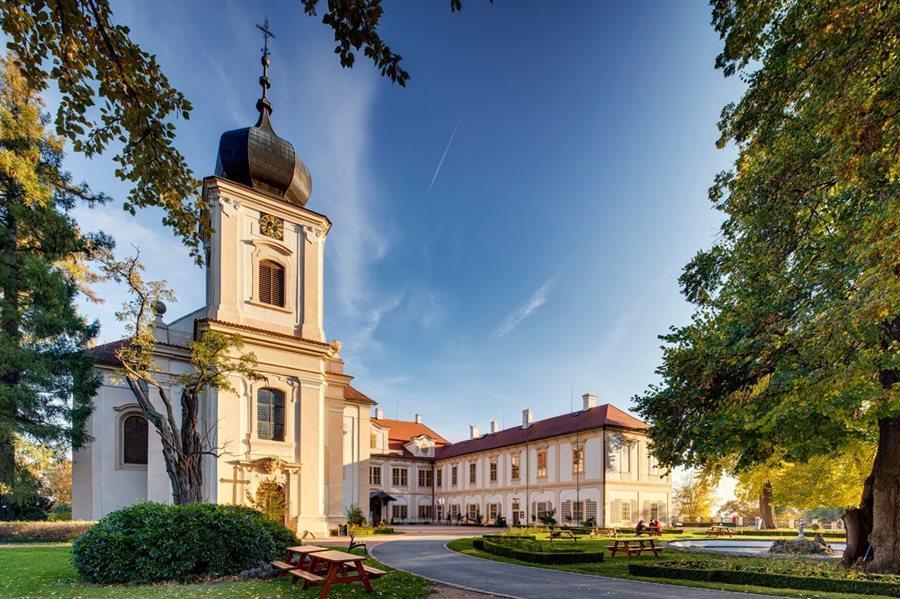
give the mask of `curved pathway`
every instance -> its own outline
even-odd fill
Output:
[[[579,574],[491,561],[457,553],[445,547],[448,538],[393,540],[381,543],[370,550],[374,558],[390,566],[439,582],[468,589],[515,599],[555,599],[568,596],[577,596],[583,598],[609,596],[625,599],[684,599],[689,598],[710,599],[771,599],[772,596],[720,591]]]

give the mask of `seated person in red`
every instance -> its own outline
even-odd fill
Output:
[[[659,521],[654,519],[650,521],[649,526],[649,530],[656,533],[661,534],[661,525]]]

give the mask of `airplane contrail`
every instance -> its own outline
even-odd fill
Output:
[[[451,147],[468,105],[471,95],[471,93],[466,101],[457,121],[442,155],[436,168],[426,193],[425,199],[428,198],[445,160]]]

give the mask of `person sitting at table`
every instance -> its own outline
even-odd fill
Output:
[[[652,519],[649,524],[649,530],[654,533],[661,534],[661,525],[659,521],[654,519]]]
[[[636,536],[639,536],[644,533],[644,532],[647,528],[643,519],[640,519],[637,524],[635,528],[635,529]]]

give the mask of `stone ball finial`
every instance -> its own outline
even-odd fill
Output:
[[[330,346],[330,347],[335,353],[339,353],[340,352],[342,347],[342,343],[338,340],[336,339],[331,341]]]
[[[153,303],[153,309],[156,315],[160,317],[164,316],[167,310],[167,307],[165,303],[159,300],[158,300]]]

